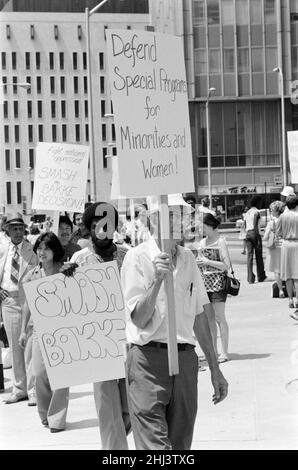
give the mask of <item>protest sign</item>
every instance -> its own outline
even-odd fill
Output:
[[[291,183],[296,184],[298,183],[298,131],[289,131],[287,132],[288,144],[288,151],[290,168],[291,178]]]
[[[32,208],[41,210],[58,211],[83,212],[84,208],[87,178],[89,150],[89,146],[55,143],[47,143],[43,142],[38,144],[36,150],[36,160]]]
[[[129,198],[194,191],[192,155],[187,92],[182,38],[152,32],[125,30],[106,30],[107,42],[110,86],[114,109],[119,167],[120,193]],[[171,55],[169,51],[176,51]]]
[[[125,325],[124,302],[117,263],[115,261],[96,265],[89,265],[76,270],[73,276],[67,277],[62,274],[58,274],[24,284],[24,289],[33,320],[50,383],[52,389],[56,389],[76,385],[121,378],[125,376],[124,365]]]

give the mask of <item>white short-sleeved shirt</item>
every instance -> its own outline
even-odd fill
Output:
[[[154,239],[152,238],[127,252],[121,271],[121,277],[126,309],[126,333],[128,342],[140,345],[144,345],[151,341],[167,342],[167,329],[166,320],[168,313],[167,309],[166,294],[162,283],[157,299],[155,310],[151,319],[145,329],[140,329],[132,322],[131,314],[142,297],[146,294],[154,279],[154,271],[153,260],[160,251]],[[203,312],[203,305],[208,304],[209,300],[201,275],[198,269],[193,255],[191,251],[178,246],[177,264],[173,274],[174,280],[174,288],[177,332],[177,342],[195,344],[193,333],[193,328],[195,316]]]

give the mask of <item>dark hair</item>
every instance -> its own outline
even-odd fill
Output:
[[[205,213],[203,219],[203,224],[204,224],[213,228],[214,229],[215,229],[219,226],[221,222],[221,219],[222,218],[213,216],[213,214],[209,213]]]
[[[210,200],[208,196],[207,196],[203,198],[202,197],[201,203],[203,206],[208,207],[210,204]]]
[[[99,220],[103,218],[108,215],[111,216],[113,212],[114,221],[113,219],[113,221],[115,225],[115,230],[117,230],[118,224],[118,212],[113,205],[106,202],[96,202],[87,207],[84,212],[83,217],[83,222],[86,228],[90,231],[91,227],[92,221],[95,218]],[[100,205],[103,205],[103,209],[107,209],[108,210],[104,210],[102,215],[97,215],[98,212],[97,209]]]
[[[74,212],[73,217],[73,221],[72,219],[73,225],[76,225],[76,217],[77,215],[81,215],[83,213],[79,212]]]
[[[45,243],[46,247],[50,249],[51,249],[54,254],[53,258],[54,262],[58,262],[61,261],[64,255],[64,249],[61,244],[57,236],[52,232],[46,232],[39,236],[34,245],[33,250],[36,254],[38,247],[39,247],[41,243]]]
[[[72,231],[73,229],[73,224],[69,217],[67,216],[60,216],[59,219],[59,225],[63,223],[64,223],[70,226]]]
[[[262,196],[258,195],[254,195],[251,200],[250,203],[250,208],[253,207],[255,207],[259,209],[262,207],[259,207],[263,204],[263,200]]]
[[[30,229],[30,234],[35,235],[40,233],[39,227],[35,224],[33,224]]]
[[[289,210],[296,208],[298,204],[298,197],[296,195],[292,194],[288,196],[287,195],[286,202],[286,206],[287,206]]]

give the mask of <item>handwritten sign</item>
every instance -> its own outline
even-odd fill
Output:
[[[89,147],[85,146],[77,145],[54,143],[38,143],[36,150],[36,162],[32,208],[42,210],[80,212],[84,212],[84,208],[87,178],[88,165]]]
[[[69,386],[121,378],[125,376],[124,365],[124,345],[126,341],[125,332],[124,302],[117,263],[113,262],[96,265],[82,267],[75,272],[73,277],[67,277],[61,274],[54,275],[24,284],[24,288],[27,300],[38,336],[42,354],[52,390]]]
[[[298,131],[289,131],[287,132],[288,144],[288,151],[290,168],[291,176],[291,183],[295,184],[298,183]]]
[[[121,30],[106,30],[107,40],[110,86],[114,109],[117,144],[117,152],[119,164],[120,194],[131,197],[189,192],[194,191],[192,156],[187,91],[182,39],[174,36],[143,31]]]

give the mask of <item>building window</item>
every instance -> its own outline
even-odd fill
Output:
[[[13,105],[14,113],[14,118],[18,118],[19,110],[18,112],[19,108],[18,105],[18,101],[14,101]]]
[[[67,126],[66,124],[62,124],[62,141],[65,142],[67,141]]]
[[[6,171],[10,171],[10,151],[9,149],[5,149],[5,165]]]
[[[51,94],[55,94],[55,78],[56,77],[52,76],[50,78],[50,88]]]
[[[41,65],[40,58],[40,52],[36,52],[35,58],[36,60],[36,70],[40,70],[40,63]]]
[[[100,70],[104,70],[104,54],[105,53],[101,52],[99,54],[99,68]]]
[[[86,52],[83,52],[83,69],[86,70],[87,68],[87,56]]]
[[[27,116],[28,118],[32,118],[32,101],[27,101]]]
[[[235,69],[234,64],[234,49],[225,49],[223,50],[224,64],[224,73],[234,73]]]
[[[60,77],[60,88],[61,94],[65,94],[65,77]]]
[[[38,134],[39,142],[43,142],[43,125],[41,124],[39,125],[38,126]]]
[[[75,118],[79,118],[79,102],[80,101],[76,100],[74,102],[74,110]]]
[[[53,70],[54,68],[54,54],[53,52],[49,52],[49,66],[50,70]]]
[[[204,49],[197,49],[199,50],[195,50],[194,54],[195,64],[194,63],[195,71],[195,75],[207,74],[207,51]]]
[[[193,3],[193,10],[194,24],[199,25],[204,25],[206,20],[205,0],[194,0]]]
[[[235,2],[236,10],[236,21],[237,25],[248,25],[249,19],[248,0],[238,0]]]
[[[106,141],[107,136],[106,129],[106,124],[102,124],[102,140],[105,141]]]
[[[6,70],[6,54],[5,52],[1,52],[1,58],[2,70]]]
[[[8,118],[8,101],[3,101],[3,114],[4,118]]]
[[[216,74],[220,73],[220,67],[221,69],[220,60],[220,50],[218,49],[210,49],[209,52],[209,69],[210,73],[216,73]]]
[[[101,100],[101,116],[104,117],[106,113],[106,104],[105,100]]]
[[[116,139],[115,126],[113,123],[111,126],[112,137],[112,141],[115,141]]]
[[[52,100],[51,103],[51,116],[52,118],[56,118],[56,102]]]
[[[105,93],[105,78],[106,77],[102,76],[100,78],[100,93],[103,94]]]
[[[207,5],[207,10],[208,24],[210,25],[219,24],[219,0],[208,0]]]
[[[11,204],[12,203],[11,192],[11,182],[6,182],[6,198],[7,204]]]
[[[28,87],[27,92],[27,94],[31,94],[31,76],[27,76],[26,79],[26,83],[30,84],[30,87]]]
[[[30,70],[30,52],[25,52],[25,62],[26,70]]]
[[[107,147],[103,147],[102,149],[103,163],[103,168],[107,168],[108,164],[107,166]]]
[[[85,138],[86,142],[89,142],[89,128],[88,124],[85,124]]]
[[[117,156],[117,149],[118,148],[114,147],[112,149],[112,154],[113,156]]]
[[[6,82],[7,84],[7,78],[6,76],[2,76],[2,86],[4,96],[6,93],[7,95],[7,87]]]
[[[15,70],[16,70],[17,66],[17,57],[16,52],[12,52],[12,69]]]
[[[28,125],[28,140],[31,144],[33,141],[33,127],[32,125]]]
[[[259,1],[261,0],[250,0],[250,20],[251,24],[261,24],[262,22],[262,2]]]
[[[42,102],[43,101],[39,100],[37,102],[37,114],[38,118],[42,118]]]
[[[36,88],[37,94],[41,94],[41,76],[37,76],[36,79]]]
[[[84,104],[85,117],[88,118],[88,101],[86,100],[85,99]]]
[[[84,93],[87,94],[88,92],[88,86],[87,77],[85,76],[84,75],[83,79]]]
[[[15,165],[17,169],[20,169],[21,167],[21,162],[20,149],[16,149],[15,152]]]
[[[252,72],[263,72],[264,70],[263,52],[263,48],[252,48]]]
[[[14,127],[15,135],[15,142],[18,143],[19,143],[19,125],[15,125]]]
[[[53,124],[52,127],[52,141],[55,142],[57,141],[57,128],[56,124]]]
[[[18,80],[18,77],[17,76],[13,76],[12,79],[13,84],[14,82],[13,89],[13,94],[17,94],[18,90],[17,84]]]
[[[264,1],[265,13],[265,23],[269,23],[273,24],[276,23],[276,0],[266,0]]]
[[[77,124],[75,126],[75,136],[76,142],[80,142],[80,126],[81,125]]]
[[[77,59],[77,52],[73,52],[73,70],[77,70],[78,66]]]
[[[76,76],[74,77],[73,77],[74,93],[74,94],[78,94],[78,77]]]
[[[60,70],[64,70],[64,54],[65,53],[61,52],[59,54],[59,60]]]
[[[66,118],[66,101],[62,100],[64,101],[61,101],[61,116],[62,118]]]
[[[22,184],[19,180],[16,184],[17,194],[17,204],[21,204],[22,202]]]
[[[5,143],[9,143],[9,127],[10,126],[6,125],[4,127],[4,137]]]
[[[29,150],[29,167],[32,169],[34,169],[34,150],[35,149],[31,148]]]
[[[249,52],[248,48],[238,48],[237,52],[238,56],[238,73],[248,73],[249,71]]]

